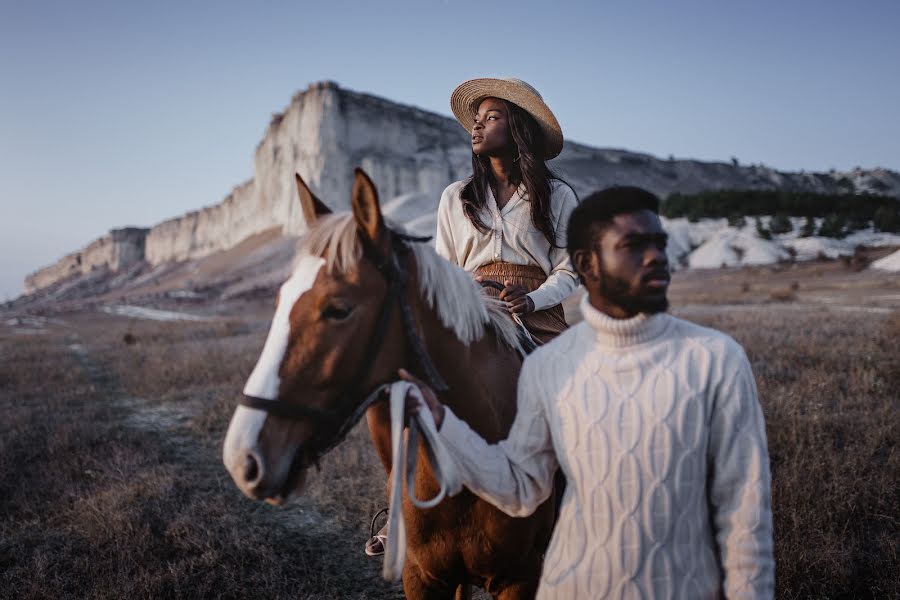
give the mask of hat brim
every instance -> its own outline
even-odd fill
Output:
[[[526,86],[516,82],[498,78],[480,78],[466,81],[459,85],[451,95],[451,109],[459,122],[470,133],[474,125],[478,105],[484,98],[493,97],[503,99],[515,104],[530,114],[536,121],[544,134],[545,151],[541,159],[548,160],[558,156],[562,149],[564,140],[561,128],[555,116],[543,100]]]

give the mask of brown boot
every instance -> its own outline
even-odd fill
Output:
[[[384,554],[387,541],[387,523],[375,534],[375,525],[379,517],[383,514],[387,514],[388,509],[386,508],[378,512],[373,518],[370,530],[370,537],[365,544],[365,554],[369,556],[379,556]]]

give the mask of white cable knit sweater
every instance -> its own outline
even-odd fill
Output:
[[[530,356],[524,364],[519,383],[517,416],[506,440],[490,446],[448,409],[440,432],[458,465],[464,484],[479,496],[513,516],[529,516],[551,493],[554,472],[559,465],[568,480],[560,515],[544,563],[538,598],[581,599],[610,598],[771,598],[775,592],[769,467],[763,418],[750,365],[742,348],[728,335],[664,314],[615,321],[596,310],[585,300],[581,305],[585,320]]]

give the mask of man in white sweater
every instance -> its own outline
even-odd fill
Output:
[[[588,294],[581,307],[585,320],[538,350],[524,362],[518,389],[518,413],[506,440],[489,445],[448,409],[422,384],[424,395],[468,489],[512,516],[529,516],[553,491],[554,473],[559,466],[568,480],[558,521],[543,566],[538,598],[771,598],[775,591],[769,468],[764,422],[750,365],[742,348],[730,336],[668,315],[666,292],[669,281],[665,233],[658,217],[658,198],[640,188],[616,187],[588,196],[573,213],[568,228],[568,251]]]

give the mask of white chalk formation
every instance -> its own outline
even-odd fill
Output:
[[[876,269],[892,272],[900,272],[900,250],[898,250],[872,263],[872,267]]]
[[[89,274],[98,269],[106,268],[115,272],[145,260],[145,244],[149,229],[143,228],[115,229],[78,251],[68,254],[55,263],[26,277],[25,282],[25,293],[30,294],[63,279]]]
[[[770,239],[763,239],[757,232],[754,219],[748,219],[746,225],[738,227],[729,225],[726,219],[705,219],[692,223],[683,218],[675,219],[663,219],[663,224],[669,235],[668,258],[674,268],[708,269],[765,265],[794,260],[800,261],[824,258],[833,259],[853,255],[859,246],[872,247],[900,246],[900,235],[875,231],[871,226],[852,233],[841,239],[815,236],[800,237],[805,218],[792,218],[793,231],[782,234],[772,234]],[[772,217],[760,217],[764,229],[768,227]],[[815,219],[816,227],[820,226],[822,219]],[[877,260],[872,266],[876,268]]]
[[[27,277],[26,292],[31,293],[59,281],[101,267],[117,272],[135,260],[145,260],[152,266],[204,257],[234,247],[251,236],[278,226],[287,236],[303,233],[305,226],[296,200],[293,173],[299,173],[321,199],[336,209],[348,208],[353,167],[361,167],[373,178],[383,201],[390,200],[387,214],[418,232],[430,234],[440,193],[447,184],[470,173],[471,152],[466,132],[452,118],[370,95],[343,89],[333,82],[319,82],[296,94],[285,111],[274,116],[254,154],[254,178],[235,187],[222,202],[163,222],[125,240],[114,231],[86,247]],[[876,192],[900,197],[900,174],[884,169],[821,173],[784,173],[762,166],[675,159],[666,160],[623,150],[596,148],[568,141],[562,154],[551,164],[581,196],[614,184],[641,185],[664,198],[674,192],[690,193],[716,189],[786,189],[829,193]],[[727,235],[695,260],[707,265],[722,257],[725,264],[741,263],[780,253],[771,248],[758,257],[755,243],[743,234]],[[692,250],[708,240],[709,227],[691,225],[685,239],[674,240]],[[741,248],[730,255],[723,247]]]

